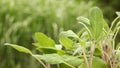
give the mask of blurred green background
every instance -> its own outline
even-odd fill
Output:
[[[34,52],[35,52],[35,48],[32,45],[33,41],[33,37],[34,33],[39,31],[44,33],[46,34],[53,39],[58,43],[58,35],[60,31],[66,30],[70,29],[76,32],[77,32],[80,30],[81,26],[77,23],[76,18],[79,16],[85,16],[87,17],[89,9],[94,6],[97,6],[101,8],[104,14],[104,16],[109,25],[111,24],[110,21],[111,21],[116,17],[115,12],[116,11],[120,11],[120,1],[118,0],[0,0],[0,68],[41,68],[41,65],[37,63],[37,61],[33,58],[26,54],[20,53],[16,51],[10,47],[5,47],[4,44],[5,42],[12,43],[16,44],[21,45],[30,49]],[[118,36],[119,37],[115,40],[117,41],[120,41],[120,32]]]

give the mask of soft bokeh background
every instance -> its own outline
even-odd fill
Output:
[[[30,49],[34,52],[35,50],[36,49],[32,46],[34,33],[39,31],[44,33],[56,41],[56,43],[60,43],[56,40],[58,40],[58,36],[60,31],[66,30],[70,29],[74,31],[74,32],[78,32],[82,27],[77,23],[76,18],[79,16],[85,16],[87,17],[89,9],[94,6],[97,6],[101,8],[104,14],[104,16],[109,25],[110,25],[112,20],[116,17],[115,12],[116,11],[120,11],[120,1],[118,0],[0,0],[0,68],[41,68],[41,65],[37,63],[37,61],[33,58],[26,54],[20,53],[9,47],[4,46],[4,44],[5,42],[12,43],[16,44],[21,45]],[[116,42],[120,41],[120,34],[118,34],[118,36],[116,40]]]

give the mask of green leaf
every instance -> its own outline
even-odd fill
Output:
[[[69,31],[62,31],[60,34],[60,38],[71,37],[76,38],[80,38],[71,30],[67,30]]]
[[[8,45],[12,47],[18,51],[21,52],[31,54],[33,53],[28,49],[24,47],[17,45],[13,44],[5,43],[5,45]]]
[[[95,49],[94,54],[96,56],[101,56],[102,54],[101,50],[101,46],[99,46],[97,45]]]
[[[93,61],[92,68],[108,68],[107,65],[107,63],[101,59],[97,57],[93,57],[93,60],[92,63]]]
[[[90,30],[92,34],[92,39],[96,39],[97,40],[102,32],[103,30],[103,23],[104,21],[102,12],[98,7],[95,7],[91,8],[91,9],[89,13],[90,25],[91,26]]]
[[[33,55],[38,58],[39,58],[39,59],[44,61],[50,64],[56,64],[65,63],[66,65],[66,63],[70,65],[77,66],[85,61],[83,60],[85,59],[80,59],[76,57],[67,55],[61,55],[61,56],[57,54],[46,54],[42,55]]]
[[[90,25],[90,22],[88,18],[81,16],[77,18],[77,20],[86,24]]]
[[[60,68],[72,68],[67,65],[63,63],[59,64]]]
[[[77,66],[84,62],[84,59],[81,59],[75,56],[63,55],[62,57],[64,61],[73,66]]]
[[[70,49],[74,47],[73,46],[74,43],[71,39],[67,38],[60,38],[60,42],[66,49]]]
[[[40,32],[36,32],[38,33],[35,33],[35,37],[38,42],[37,45],[34,46],[41,47],[55,47],[55,42],[51,39],[49,38],[44,34]]]
[[[35,55],[38,59],[39,57],[39,59],[51,64],[59,64],[64,62],[61,57],[62,56],[60,56],[57,54],[47,54],[43,55]]]

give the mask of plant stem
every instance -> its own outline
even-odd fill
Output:
[[[32,55],[38,62],[44,66],[44,68],[47,68],[45,64],[34,55]]]
[[[57,68],[60,68],[59,64],[57,64]]]
[[[89,65],[87,57],[85,51],[85,49],[82,49],[83,54],[85,62],[87,66],[87,68],[89,68]],[[79,37],[78,40],[80,44],[82,41]]]
[[[90,58],[89,64],[89,68],[92,68],[92,62],[94,51],[95,48],[94,45],[91,45],[90,51],[91,53],[90,52],[90,56],[89,60]]]
[[[47,67],[47,68],[51,68],[50,64],[48,63],[46,63]]]
[[[111,30],[117,20],[118,18],[119,20],[119,15],[118,17],[114,19],[111,25],[110,30]]]
[[[119,28],[114,35],[113,39],[114,41],[118,33],[120,28]]]
[[[86,66],[87,64],[87,68],[90,68],[89,65],[86,54],[85,55],[85,50],[83,48],[83,55],[85,60]]]
[[[114,19],[112,23],[109,31],[107,35],[108,37],[110,32],[111,32],[112,28],[117,20],[119,19],[119,15],[118,17]]]

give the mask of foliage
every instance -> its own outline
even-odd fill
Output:
[[[94,7],[90,9],[89,14],[89,19],[88,19],[84,17],[79,17],[77,18],[80,24],[82,24],[84,27],[82,33],[81,31],[77,34],[75,34],[72,30],[64,31],[61,32],[59,37],[60,45],[56,45],[54,41],[42,33],[41,32],[37,32],[35,35],[35,39],[36,39],[35,43],[33,44],[39,52],[42,52],[42,54],[35,54],[31,53],[28,49],[21,46],[16,45],[12,44],[7,44],[9,43],[5,44],[11,46],[15,49],[21,52],[28,53],[36,59],[46,68],[50,68],[52,64],[57,64],[57,67],[60,68],[62,63],[63,64],[65,65],[61,67],[63,68],[66,67],[66,66],[72,68],[77,68],[75,67],[82,68],[118,68],[120,67],[119,65],[120,61],[118,59],[120,58],[119,55],[119,48],[120,50],[119,43],[117,48],[115,48],[115,39],[118,32],[120,28],[119,17],[120,19],[120,14],[118,11],[117,14],[118,15],[112,23],[111,27],[109,28],[103,17],[102,11],[97,7]],[[112,27],[115,26],[114,28]],[[61,48],[58,48],[59,47]],[[48,52],[50,53],[47,53]],[[46,63],[48,64],[45,64]]]
[[[20,53],[16,52],[10,48],[9,47],[7,48],[3,46],[3,43],[8,42],[8,43],[12,43],[24,46],[34,51],[34,47],[31,46],[32,42],[33,42],[32,37],[33,33],[40,31],[43,32],[48,35],[48,36],[53,38],[56,42],[59,36],[57,36],[59,32],[64,30],[73,29],[75,32],[79,28],[75,21],[76,21],[75,18],[80,15],[82,15],[86,16],[86,11],[92,6],[92,2],[90,2],[88,3],[82,0],[76,1],[78,0],[33,0],[0,0],[0,67],[3,68],[36,68],[40,67],[36,63],[34,59],[33,59],[27,55],[23,55]],[[29,62],[30,65],[26,66]],[[19,58],[21,59],[18,59]]]

